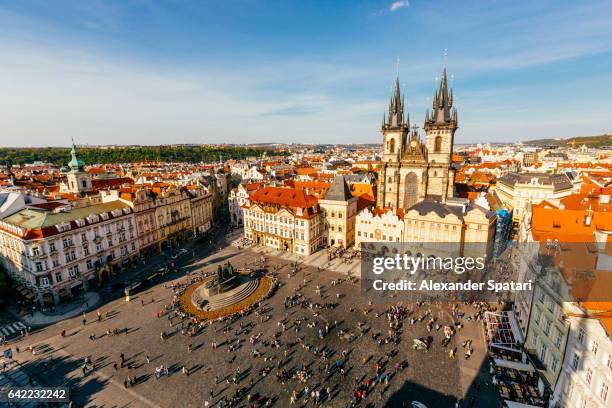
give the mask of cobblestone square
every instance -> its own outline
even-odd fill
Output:
[[[210,324],[193,337],[181,333],[180,318],[157,317],[158,311],[171,302],[173,292],[169,285],[190,279],[185,274],[214,270],[218,263],[230,262],[237,267],[258,265],[263,254],[255,249],[241,249],[223,245],[218,252],[183,265],[179,277],[137,295],[128,303],[121,298],[100,307],[101,321],[97,322],[97,310],[87,313],[85,326],[81,316],[52,325],[17,342],[22,351],[16,356],[31,374],[50,385],[70,385],[75,402],[90,407],[130,406],[135,407],[204,407],[207,400],[210,405],[226,403],[242,389],[243,396],[235,399],[237,406],[266,406],[285,407],[291,405],[292,393],[297,397],[296,406],[313,405],[304,389],[320,391],[320,403],[332,407],[351,406],[357,383],[369,382],[367,397],[359,406],[404,406],[417,399],[429,407],[452,407],[464,394],[462,375],[476,375],[459,367],[465,362],[476,364],[483,359],[484,347],[475,347],[475,353],[470,360],[464,360],[458,334],[445,349],[442,330],[427,332],[426,323],[432,316],[440,326],[453,324],[449,304],[416,306],[405,305],[409,315],[399,324],[399,343],[384,342],[390,335],[385,309],[395,303],[371,304],[361,294],[359,284],[345,282],[332,284],[347,276],[309,266],[300,266],[295,274],[290,261],[266,255],[265,267],[276,274],[282,285],[272,297],[264,301],[257,311],[230,324],[219,322]],[[433,336],[433,343],[428,351],[412,349],[413,339]],[[304,304],[286,308],[285,299],[299,293]],[[95,364],[95,370],[81,370],[86,356]],[[163,365],[169,374],[157,378],[155,369]],[[457,346],[457,358],[450,360],[445,353]],[[293,378],[302,369],[307,373],[303,382]],[[136,384],[126,387],[123,381],[136,376]],[[328,325],[330,331],[322,339],[318,333]],[[471,325],[481,331],[477,323],[467,321],[465,331]],[[26,350],[30,345],[36,350],[35,356]],[[161,332],[169,333],[166,340],[161,339]],[[65,329],[67,337],[58,336]],[[282,372],[288,379],[278,379]],[[481,338],[475,338],[473,343],[482,342]],[[107,335],[115,329],[120,333]],[[312,303],[322,307],[308,307]],[[278,347],[273,346],[276,337]]]

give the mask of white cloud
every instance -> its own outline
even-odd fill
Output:
[[[393,12],[401,8],[408,7],[409,5],[409,1],[407,0],[401,0],[393,2],[389,7],[389,9],[392,13]]]

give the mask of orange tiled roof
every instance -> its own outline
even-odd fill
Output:
[[[593,212],[590,224],[586,226],[585,219],[586,215],[586,210],[580,210],[558,209],[551,208],[546,205],[539,204],[532,206],[532,233],[534,240],[542,242],[548,239],[554,240],[557,239],[561,242],[593,242],[593,233],[596,229],[605,230],[612,230],[612,213],[600,211]]]
[[[317,205],[317,200],[314,196],[306,194],[303,190],[295,188],[287,188],[268,186],[251,194],[250,199],[254,202],[273,204],[286,207],[299,208],[309,208]]]
[[[307,167],[303,168],[298,168],[294,170],[296,170],[296,174],[299,175],[305,176],[307,175],[316,176],[316,175],[318,172],[318,170],[314,168],[310,167]]]
[[[92,187],[97,190],[101,189],[117,187],[121,186],[125,184],[134,184],[134,180],[128,177],[121,178],[99,179],[92,179]]]
[[[392,212],[396,215],[402,220],[404,219],[405,213],[403,208],[398,208],[395,212],[392,208],[388,207],[380,208],[382,207],[376,207],[372,209],[372,214],[376,216],[380,216],[388,212]]]
[[[363,197],[369,200],[375,200],[375,186],[371,184],[367,183],[353,183],[350,188],[352,196]]]

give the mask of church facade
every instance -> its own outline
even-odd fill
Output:
[[[493,243],[495,227],[495,214],[489,209],[454,196],[455,170],[452,163],[454,137],[458,126],[457,111],[453,104],[453,92],[448,88],[446,70],[444,68],[439,86],[434,95],[432,109],[426,111],[424,124],[425,140],[421,139],[417,126],[410,126],[409,117],[404,107],[404,99],[400,94],[399,77],[395,83],[395,88],[389,104],[388,113],[383,115],[381,128],[382,138],[381,165],[378,181],[376,208],[363,210],[357,215],[355,246],[359,249],[375,248],[368,243],[380,242],[399,243],[401,247],[410,243],[433,243],[437,242],[458,243],[462,247],[464,243]]]
[[[404,108],[404,100],[400,93],[399,78],[396,79],[394,93],[389,104],[388,114],[383,116],[381,131],[383,136],[382,155],[382,166],[379,174],[377,203],[380,207],[396,209],[401,208],[409,208],[418,202],[428,198],[444,203],[448,197],[452,197],[454,192],[454,178],[455,174],[452,164],[454,135],[457,128],[457,112],[453,104],[453,96],[447,85],[446,71],[444,68],[439,89],[435,92],[432,110],[426,113],[424,122],[425,142],[421,140],[416,126],[410,127],[409,117]]]

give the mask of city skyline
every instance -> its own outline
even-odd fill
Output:
[[[6,51],[1,58],[0,82],[7,95],[3,98],[1,143],[6,146],[68,146],[72,136],[80,144],[136,144],[147,145],[193,143],[379,143],[380,117],[388,101],[398,71],[411,122],[421,126],[444,62],[444,49],[448,49],[447,66],[460,117],[456,143],[512,141],[602,134],[612,130],[611,103],[606,97],[612,59],[612,29],[610,7],[606,2],[517,4],[491,7],[447,2],[429,3],[414,1],[318,4],[245,2],[234,4],[206,4],[187,2],[172,6],[163,2],[64,2],[49,4],[33,1],[0,5],[1,43]]]

